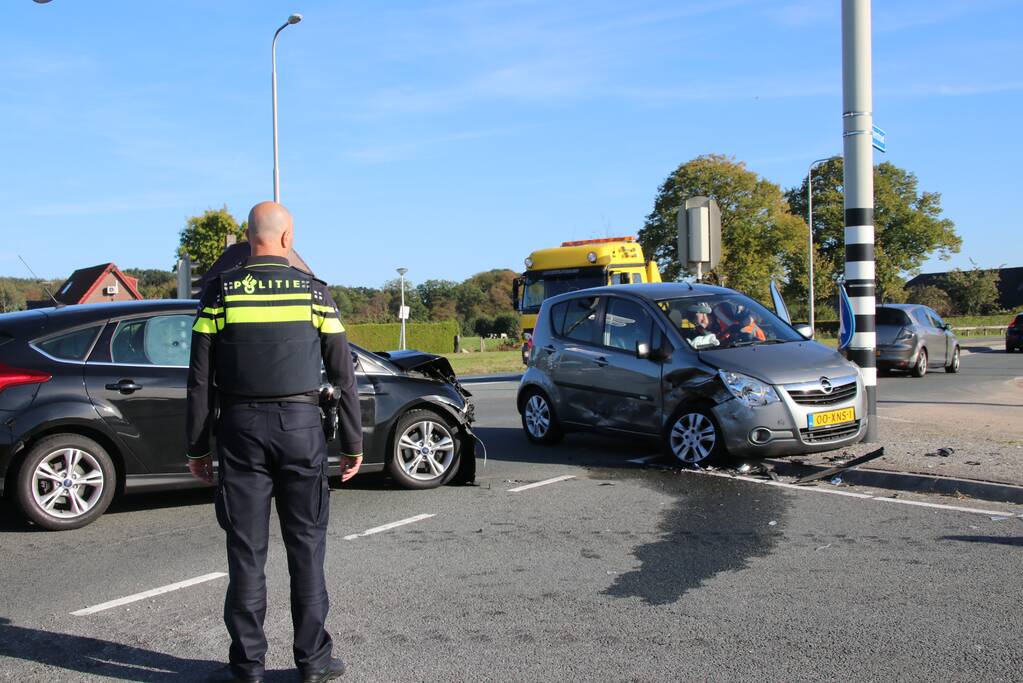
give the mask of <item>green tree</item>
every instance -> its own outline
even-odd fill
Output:
[[[923,285],[914,287],[908,288],[906,292],[906,299],[908,303],[913,303],[928,306],[942,316],[954,315],[954,308],[951,299],[946,291],[940,287],[933,285]]]
[[[721,211],[722,239],[722,260],[707,279],[738,289],[762,300],[768,300],[768,284],[772,277],[784,280],[792,260],[802,247],[807,230],[799,218],[791,214],[779,187],[747,169],[744,164],[721,155],[704,155],[683,164],[668,176],[659,189],[653,208],[639,234],[639,240],[646,253],[658,262],[664,280],[677,280],[687,273],[678,261],[677,244],[677,212],[687,198],[706,195],[715,199]]]
[[[980,315],[995,312],[999,307],[999,296],[1000,269],[981,270],[971,258],[972,268],[968,270],[954,269],[943,278],[942,286],[952,302],[955,313],[959,315]]]
[[[874,168],[876,282],[879,300],[897,301],[906,295],[901,290],[906,275],[915,275],[923,263],[935,254],[945,260],[960,249],[961,240],[952,221],[941,217],[940,193],[920,191],[916,175],[885,161]],[[845,256],[843,162],[840,157],[819,166],[813,177],[814,240],[820,252],[814,265],[828,270],[836,277],[844,272]],[[807,186],[805,178],[801,185],[788,191],[786,195],[792,212],[797,216],[806,217]]]
[[[456,291],[458,284],[452,281],[435,279],[426,281],[416,287],[418,296],[429,311],[429,320],[437,321],[457,319],[457,300]]]
[[[208,270],[224,250],[227,236],[232,235],[239,241],[244,240],[247,221],[239,224],[224,205],[220,210],[208,209],[200,216],[189,217],[181,232],[177,258],[188,253],[200,273]]]
[[[4,280],[0,282],[0,312],[4,313],[26,309],[26,298],[24,293],[20,288],[10,281]]]
[[[124,273],[138,279],[138,288],[141,295],[146,299],[169,299],[176,298],[177,282],[175,273],[156,269],[142,269],[133,268],[124,270]]]

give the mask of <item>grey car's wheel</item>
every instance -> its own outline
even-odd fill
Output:
[[[719,459],[724,450],[720,431],[712,416],[705,410],[698,408],[683,408],[677,415],[669,427],[665,439],[667,452],[682,463],[706,465]]]
[[[76,434],[58,434],[40,440],[26,455],[19,468],[17,480],[17,500],[22,511],[32,523],[49,530],[63,530],[79,528],[92,522],[104,513],[114,496],[117,480],[114,465],[105,450],[93,440]]]
[[[396,422],[390,457],[387,463],[388,471],[402,487],[414,489],[424,489],[438,487],[448,482],[457,471],[460,458],[460,449],[458,439],[450,425],[434,411],[421,409],[409,411]]]
[[[555,412],[547,395],[537,389],[530,389],[522,398],[521,416],[523,428],[528,439],[536,444],[551,445],[560,441],[563,437],[563,432],[558,422]]]
[[[948,373],[958,373],[960,369],[960,350],[958,346],[956,346],[949,364],[945,366],[945,371]]]
[[[914,377],[920,378],[926,375],[928,368],[928,355],[926,349],[921,348],[916,365],[912,368],[911,373]]]

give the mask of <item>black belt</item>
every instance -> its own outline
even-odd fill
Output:
[[[220,403],[222,407],[241,404],[264,403],[296,403],[314,405],[319,405],[319,394],[300,394],[284,396],[249,396],[230,394],[220,394]]]

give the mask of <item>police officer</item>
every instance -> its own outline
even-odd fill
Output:
[[[362,458],[361,420],[351,352],[335,305],[324,283],[288,264],[293,240],[293,220],[284,206],[266,201],[252,208],[247,221],[251,255],[244,264],[213,279],[204,292],[193,330],[188,386],[188,417],[189,469],[198,478],[213,483],[209,440],[215,405],[220,404],[215,430],[219,471],[215,501],[218,522],[226,532],[229,572],[224,618],[231,640],[228,665],[234,681],[263,681],[266,644],[263,628],[266,605],[265,566],[271,498],[275,499],[290,572],[295,661],[305,681],[311,683],[339,678],[345,669],[342,659],[332,657],[332,641],[324,626],[329,604],[323,572],[329,499],[326,446],[318,403],[322,360],[330,382],[340,388],[340,426],[342,481],[356,475]]]

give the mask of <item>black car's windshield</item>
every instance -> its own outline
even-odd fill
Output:
[[[524,277],[524,285],[521,304],[521,312],[537,312],[544,299],[566,293],[606,285],[607,277],[603,269],[599,267],[592,268],[579,268],[551,271],[543,271],[527,272]]]
[[[743,295],[736,293],[693,295],[680,298],[659,301],[658,305],[665,316],[692,348],[699,350],[721,349],[743,346],[803,341],[803,337],[762,305]]]

